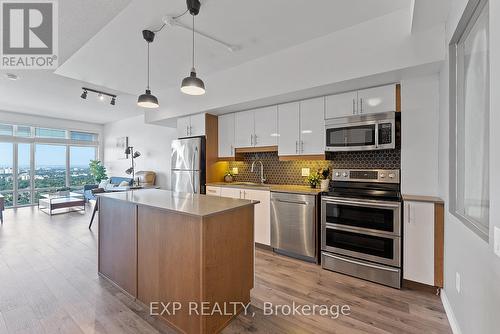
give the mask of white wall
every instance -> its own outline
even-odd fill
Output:
[[[500,258],[493,254],[493,226],[500,227],[500,179],[496,172],[500,169],[500,151],[497,146],[500,141],[500,114],[500,97],[498,93],[500,89],[500,3],[495,0],[490,0],[490,44],[491,48],[490,61],[490,78],[491,82],[490,93],[490,194],[490,239],[489,244],[477,236],[449,213],[449,73],[449,65],[448,56],[440,75],[440,107],[439,130],[439,194],[446,202],[445,219],[444,292],[443,296],[456,320],[455,332],[468,333],[497,333],[500,326],[499,322],[500,308]],[[467,0],[454,0],[452,6],[447,26],[447,41],[449,41],[453,33],[467,3]],[[455,275],[458,271],[461,275],[461,294],[455,290]]]
[[[434,196],[438,194],[438,157],[439,97],[439,79],[438,75],[401,80],[402,117],[401,184],[403,194]]]
[[[156,184],[163,189],[170,189],[170,147],[172,139],[177,139],[176,129],[155,125],[144,124],[144,116],[138,116],[110,123],[104,125],[104,164],[108,171],[108,176],[122,176],[129,177],[124,171],[130,167],[130,159],[127,160],[123,159],[124,153],[116,148],[116,140],[120,137],[128,136],[129,140],[129,145],[132,146],[142,154],[136,161],[136,170],[154,171],[157,175]]]

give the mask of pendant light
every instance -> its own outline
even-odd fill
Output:
[[[201,95],[205,94],[205,87],[204,83],[201,79],[197,77],[196,72],[194,65],[195,49],[195,26],[194,28],[195,20],[195,15],[197,15],[199,10],[199,1],[191,1],[187,0],[188,8],[191,14],[193,19],[192,28],[192,66],[191,70],[190,75],[182,80],[181,89],[182,92],[189,95]]]
[[[144,94],[140,95],[137,102],[138,106],[145,108],[158,108],[159,106],[158,100],[155,96],[151,94],[150,85],[150,43],[154,41],[155,33],[149,30],[143,30],[143,36],[147,43],[147,88]]]

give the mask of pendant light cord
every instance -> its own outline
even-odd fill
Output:
[[[195,66],[195,15],[192,15],[193,22],[192,29],[192,67],[194,70]]]
[[[147,46],[147,89],[150,90],[150,44],[148,41]]]

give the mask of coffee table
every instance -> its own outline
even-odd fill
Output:
[[[62,213],[81,211],[85,211],[85,202],[83,194],[73,192],[65,193],[61,193],[43,194],[39,200],[38,207],[42,212],[52,215],[54,210],[63,209],[70,209]]]

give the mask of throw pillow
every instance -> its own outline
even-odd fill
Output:
[[[98,188],[106,189],[107,184],[109,183],[109,180],[101,180],[101,181],[98,186]]]
[[[129,182],[125,181],[121,181],[119,185],[117,186],[122,187],[124,187],[129,186]]]

